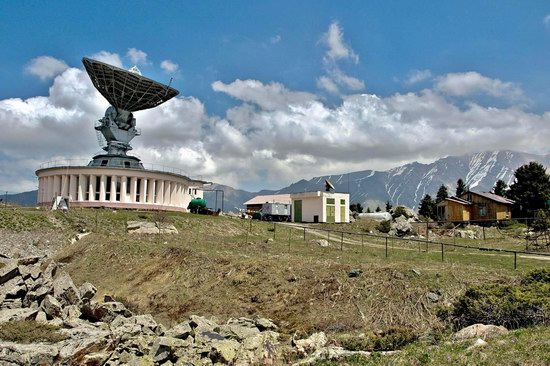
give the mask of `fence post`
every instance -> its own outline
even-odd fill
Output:
[[[292,231],[291,227],[288,227],[289,231],[288,242],[288,251],[290,254],[291,244],[291,229]]]
[[[275,242],[276,230],[276,224],[274,221],[273,226],[273,239]]]
[[[364,234],[361,234],[361,250],[363,253],[364,249]]]
[[[327,230],[328,235],[327,236],[327,240],[330,247],[330,230]]]
[[[426,239],[428,242],[429,238],[429,220],[427,220],[426,223]]]
[[[306,227],[302,228],[304,229],[303,232],[303,240],[306,241]]]
[[[341,235],[341,251],[343,251],[343,245],[344,233],[342,230]]]
[[[388,237],[386,237],[385,240],[385,256],[388,257]]]
[[[517,270],[517,252],[514,252],[514,270]]]
[[[252,227],[252,219],[251,217],[250,222],[249,230],[251,233]]]
[[[482,226],[483,239],[485,242],[486,238],[485,231],[485,226]]]

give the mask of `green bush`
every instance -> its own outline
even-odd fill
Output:
[[[453,305],[453,307],[446,315],[444,311],[439,312],[441,317],[447,317],[459,328],[477,323],[501,325],[510,328],[517,328],[535,325],[550,325],[550,270],[540,269],[525,276],[519,284],[488,284],[469,288]]]
[[[377,230],[382,233],[389,233],[389,232],[391,229],[391,220],[383,220],[385,221],[381,221],[378,225],[377,223],[376,230]]]
[[[407,211],[405,207],[403,206],[398,206],[393,210],[392,215],[392,216],[394,219],[398,217],[403,216],[407,219],[411,217],[407,214]]]

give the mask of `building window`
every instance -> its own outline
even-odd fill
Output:
[[[345,199],[341,199],[340,202],[341,205],[345,205],[346,202]]]
[[[485,204],[480,204],[479,207],[479,216],[481,216],[482,217],[487,215],[487,208]]]
[[[333,198],[327,198],[326,200],[326,204],[335,204],[335,199]]]

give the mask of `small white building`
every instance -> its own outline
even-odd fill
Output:
[[[292,207],[291,222],[334,223],[349,223],[349,193],[341,193],[317,191],[311,192],[295,193],[290,195]]]

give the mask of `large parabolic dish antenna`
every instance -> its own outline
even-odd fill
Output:
[[[89,165],[135,167],[142,167],[138,158],[127,155],[127,151],[132,149],[129,143],[134,137],[140,135],[140,131],[136,127],[136,121],[133,112],[156,107],[179,94],[178,90],[143,76],[139,72],[135,67],[130,70],[126,70],[98,61],[87,58],[83,58],[82,62],[95,88],[108,100],[111,105],[106,111],[105,115],[94,128],[104,136],[107,146],[102,148],[107,153],[97,154]]]
[[[133,112],[153,108],[165,102],[179,94],[178,90],[140,75],[134,72],[126,70],[98,61],[83,57],[82,61],[89,75],[94,86],[109,102],[115,108]]]

